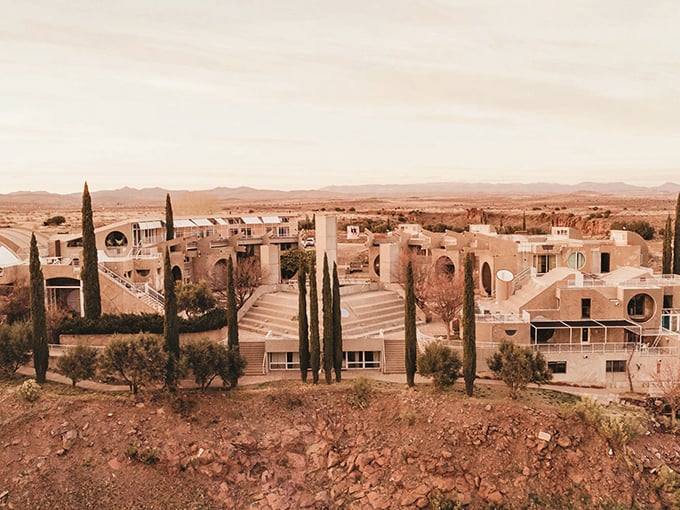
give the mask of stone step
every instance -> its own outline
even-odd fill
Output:
[[[260,342],[241,342],[239,348],[241,355],[245,357],[247,364],[245,370],[245,375],[263,375],[264,373],[262,366],[265,353],[265,341]]]

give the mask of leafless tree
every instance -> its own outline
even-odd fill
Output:
[[[240,309],[257,288],[262,284],[265,276],[262,270],[258,259],[252,256],[239,258],[234,266],[234,282],[237,308]],[[215,271],[211,278],[212,287],[220,302],[226,301],[226,272],[222,271]]]
[[[405,281],[406,268],[410,260],[412,264],[415,297],[417,306],[429,314],[427,307],[427,290],[429,285],[428,281],[432,270],[432,266],[430,257],[419,255],[415,252],[408,249],[405,249],[400,252],[399,263],[401,282]]]
[[[667,358],[657,364],[657,370],[654,375],[654,384],[660,391],[666,403],[670,407],[671,415],[671,428],[674,429],[676,425],[676,417],[679,410],[680,412],[680,360],[676,359]]]
[[[463,278],[459,276],[453,276],[444,272],[435,272],[431,273],[429,277],[426,281],[424,292],[428,309],[433,313],[440,317],[446,327],[447,339],[451,337],[451,327],[452,323],[458,316],[462,308],[464,291]]]

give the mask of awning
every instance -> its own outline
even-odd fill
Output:
[[[263,216],[261,221],[265,224],[278,224],[282,222],[281,219],[277,216]]]
[[[173,226],[176,228],[191,228],[196,226],[196,225],[192,220],[188,219],[175,219],[173,222]]]
[[[204,218],[200,218],[198,219],[192,218],[191,220],[195,225],[200,226],[213,226],[213,225],[209,220]]]
[[[161,221],[148,221],[146,222],[138,222],[139,229],[142,230],[147,230],[158,229],[162,228],[162,224]]]
[[[213,218],[218,225],[228,225],[228,222],[221,218]]]
[[[531,327],[537,329],[560,329],[583,328],[622,328],[637,332],[641,329],[640,325],[628,320],[620,319],[608,319],[592,320],[584,319],[582,320],[561,320],[563,321],[551,320],[531,321]]]
[[[252,224],[260,224],[262,223],[260,219],[257,217],[241,217],[244,223],[249,225]]]
[[[6,267],[19,264],[20,260],[13,252],[4,246],[0,245],[0,267]]]

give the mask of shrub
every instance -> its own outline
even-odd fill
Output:
[[[154,313],[136,314],[104,314],[97,319],[88,319],[81,317],[74,317],[64,320],[59,330],[59,334],[127,334],[148,333],[163,334],[163,315]],[[226,310],[219,308],[214,308],[203,314],[186,319],[180,317],[179,328],[181,333],[200,332],[218,329],[226,326]]]
[[[64,224],[66,222],[66,218],[64,216],[60,215],[56,215],[49,218],[44,221],[43,224],[45,226],[56,226]]]
[[[197,283],[187,283],[179,285],[177,291],[177,306],[180,311],[186,312],[189,317],[199,316],[216,307],[216,300],[211,289],[206,281],[203,280]]]
[[[373,385],[372,381],[362,376],[355,378],[352,382],[351,392],[348,397],[348,402],[350,406],[356,409],[362,409],[366,407],[368,403],[368,399],[373,389]]]
[[[152,465],[157,463],[160,459],[160,455],[158,449],[144,446],[139,443],[130,443],[126,449],[126,456],[133,460],[136,460],[142,463]]]
[[[245,357],[243,357],[237,347],[231,347],[227,349],[227,371],[218,373],[225,386],[226,386],[228,382],[231,387],[235,387],[235,382],[244,374],[244,370],[247,364]]]
[[[227,349],[221,344],[205,339],[200,340],[186,344],[182,349],[182,354],[187,368],[193,373],[195,381],[203,391],[209,386],[216,376],[223,374],[227,374],[229,370],[229,362]]]
[[[33,402],[39,398],[41,389],[40,385],[33,379],[29,379],[24,381],[21,385],[17,386],[17,391],[20,396],[25,400],[29,402]]]
[[[517,399],[519,390],[524,390],[529,382],[540,384],[551,381],[552,375],[543,356],[540,352],[535,352],[529,347],[521,347],[509,341],[504,341],[499,345],[499,350],[487,359],[487,364],[497,377],[504,381],[510,389],[510,395],[512,399]]]
[[[75,386],[78,381],[90,379],[94,377],[97,366],[98,350],[93,347],[82,345],[77,345],[71,348],[58,359],[57,363],[57,367],[64,375],[72,380],[72,386]]]
[[[642,425],[634,418],[630,417],[613,416],[606,414],[604,408],[596,399],[589,397],[584,397],[567,409],[581,417],[588,424],[595,428],[601,436],[607,440],[612,448],[620,448],[632,441],[642,433],[643,429]]]
[[[131,340],[115,339],[107,346],[102,355],[100,367],[104,375],[121,376],[128,384],[132,393],[136,394],[141,386],[147,384],[164,380],[166,371],[167,355],[163,350],[161,344],[156,338],[142,334]]]
[[[646,221],[640,220],[630,222],[616,221],[611,223],[610,228],[612,230],[627,230],[635,232],[641,236],[644,240],[650,240],[654,238],[655,231],[653,227]]]
[[[19,368],[27,363],[31,357],[31,329],[28,323],[21,322],[12,324],[0,324],[0,377],[7,378],[11,377]]]
[[[460,374],[462,363],[457,352],[446,346],[438,342],[434,342],[427,345],[423,354],[418,357],[417,365],[419,374],[426,377],[432,377],[434,385],[437,389],[442,389],[453,385]]]

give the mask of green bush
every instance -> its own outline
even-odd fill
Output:
[[[72,385],[75,386],[78,381],[92,379],[96,372],[97,366],[98,350],[93,347],[82,345],[77,345],[71,348],[58,359],[57,363],[57,367],[64,375],[72,380]]]
[[[641,236],[644,240],[650,240],[654,238],[655,232],[654,228],[646,221],[641,220],[631,221],[632,222],[616,221],[611,223],[610,228],[612,230],[627,230],[635,232]]]
[[[31,329],[29,324],[24,322],[19,322],[11,324],[0,324],[0,377],[9,378],[22,366],[26,364],[31,358]]]
[[[167,355],[158,340],[151,336],[141,334],[133,339],[127,340],[118,338],[111,341],[102,354],[100,364],[100,369],[105,376],[119,376],[127,382],[131,391],[136,394],[142,385],[163,381],[166,373]]]
[[[368,403],[368,399],[373,389],[373,385],[372,381],[364,377],[361,376],[356,378],[352,381],[351,392],[348,397],[348,403],[354,408],[362,409],[366,407]]]
[[[426,346],[425,351],[418,358],[417,365],[419,374],[425,377],[432,377],[434,385],[437,389],[442,389],[453,385],[459,376],[462,365],[460,358],[457,352],[446,346],[438,342],[432,342]]]
[[[25,400],[29,402],[33,402],[39,398],[41,389],[40,385],[33,379],[29,379],[24,381],[21,385],[17,386],[17,391],[20,396]]]
[[[127,334],[148,333],[163,334],[163,315],[148,313],[142,314],[127,314],[105,314],[96,319],[87,319],[83,317],[74,317],[64,320],[59,329],[59,334]],[[219,329],[226,326],[226,310],[219,308],[214,308],[204,314],[186,319],[180,317],[179,324],[180,333],[201,332]]]
[[[44,221],[43,224],[45,226],[56,226],[64,224],[66,222],[66,218],[64,216],[60,215],[56,215],[49,218]]]
[[[552,375],[542,354],[529,347],[522,347],[506,340],[501,343],[497,352],[487,359],[487,365],[510,389],[510,395],[512,399],[517,399],[519,391],[524,390],[529,382],[540,384],[548,382],[552,379]]]
[[[606,413],[604,408],[596,399],[589,397],[583,397],[567,409],[580,417],[588,424],[595,428],[601,436],[607,440],[612,448],[620,448],[632,441],[643,432],[643,427],[636,418],[630,417],[613,416]]]
[[[209,386],[216,376],[221,375],[228,377],[229,367],[229,363],[228,352],[224,345],[205,339],[200,340],[186,344],[182,349],[182,354],[185,366],[192,372],[196,383],[204,390]],[[223,385],[229,380],[223,378]]]

